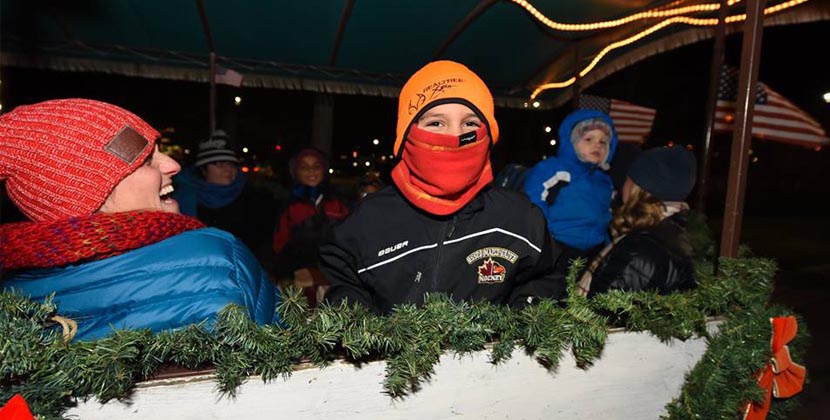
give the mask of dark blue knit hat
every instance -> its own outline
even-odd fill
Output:
[[[666,148],[662,147],[650,149],[642,153],[629,169],[628,176],[631,180],[661,201],[682,201],[686,199],[693,189],[696,179],[696,159],[693,153],[679,146]]]

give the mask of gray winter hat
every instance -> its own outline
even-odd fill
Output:
[[[199,143],[195,165],[199,167],[209,163],[226,161],[229,162],[240,163],[230,144],[230,139],[224,130],[216,129],[208,140]]]

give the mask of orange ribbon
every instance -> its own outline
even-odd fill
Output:
[[[764,420],[769,412],[772,398],[789,398],[801,392],[806,375],[806,368],[792,361],[787,344],[797,335],[797,319],[793,316],[777,317],[770,319],[772,326],[771,348],[773,355],[769,362],[759,375],[758,380],[760,387],[765,390],[765,397],[762,403],[749,402],[744,411],[744,420]]]

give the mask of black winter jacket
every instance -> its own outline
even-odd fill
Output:
[[[439,292],[449,294],[456,300],[481,300],[521,307],[540,297],[561,299],[566,291],[564,277],[555,278],[553,267],[555,254],[542,213],[523,194],[495,187],[484,188],[470,203],[453,215],[442,217],[431,215],[411,205],[393,185],[382,189],[365,200],[349,218],[335,228],[333,238],[321,247],[321,267],[332,284],[326,299],[335,305],[346,299],[350,302],[359,302],[377,313],[388,313],[395,304],[404,303],[422,304],[424,293]]]
[[[620,289],[629,291],[654,290],[661,294],[691,289],[696,286],[693,263],[691,258],[692,250],[686,231],[687,213],[681,212],[665,219],[656,226],[632,231],[620,240],[608,253],[594,272],[588,296],[614,289]]]

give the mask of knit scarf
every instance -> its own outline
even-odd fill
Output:
[[[459,210],[473,199],[480,190],[493,180],[492,171],[489,159],[489,148],[491,143],[486,126],[482,126],[478,130],[458,136],[439,134],[420,129],[414,124],[410,129],[405,143],[401,162],[393,169],[392,178],[404,196],[415,206],[431,214],[440,216],[449,215]]]
[[[322,193],[321,188],[316,187],[312,187],[301,184],[296,184],[292,189],[292,195],[298,198],[311,200],[312,202],[319,203]]]
[[[51,221],[34,222],[30,221],[5,224],[0,225],[0,266],[5,270],[58,267],[74,263],[103,259],[158,242],[183,232],[205,227],[199,220],[179,214],[155,211],[133,211],[120,213],[100,213]]]
[[[197,205],[212,209],[221,208],[229,205],[241,195],[247,183],[247,179],[241,171],[237,171],[237,176],[230,185],[220,185],[207,182],[200,173],[200,169],[196,167],[189,167],[178,174],[174,179],[177,189],[172,196],[179,202],[180,210],[183,214],[196,215],[197,211]]]

